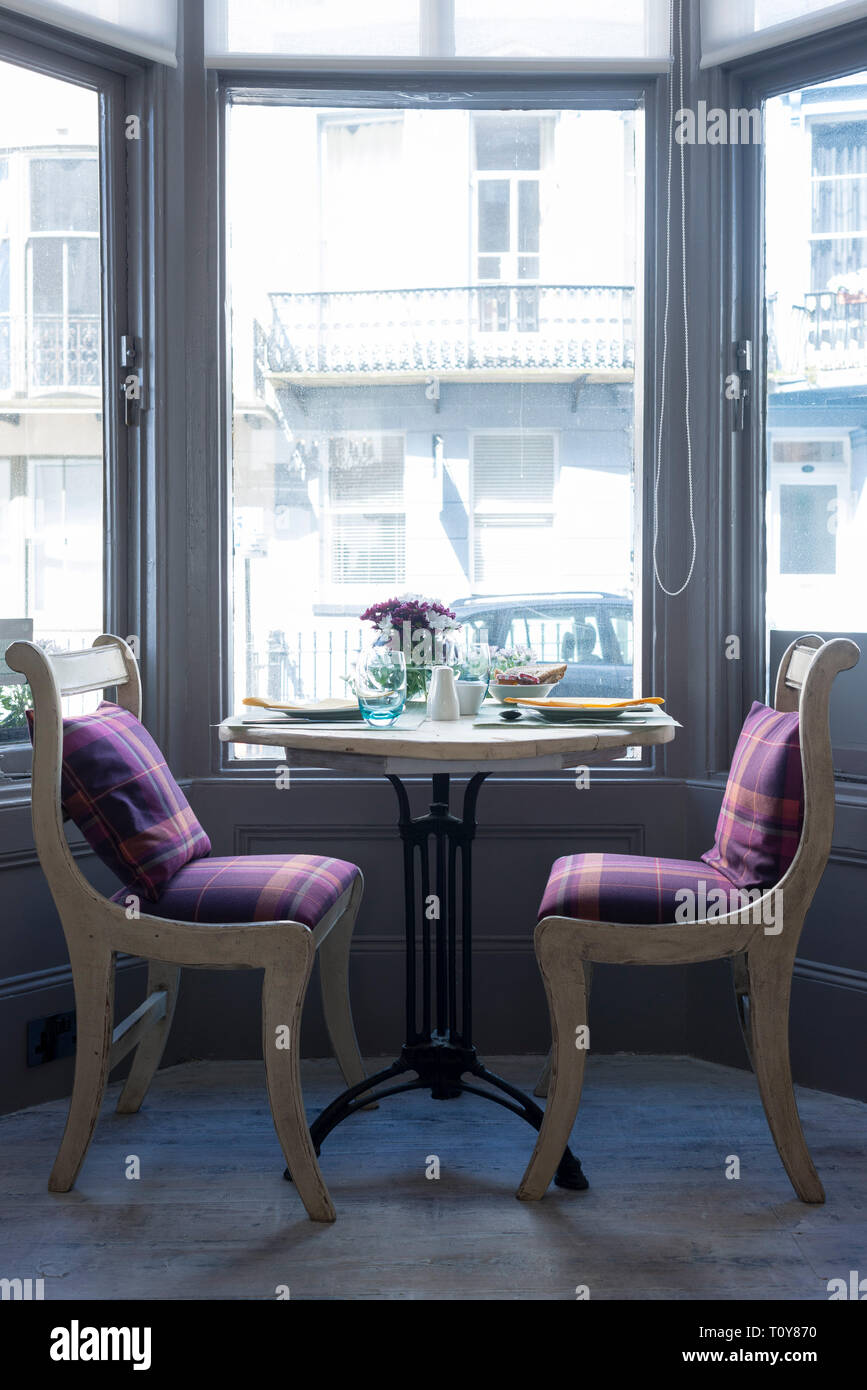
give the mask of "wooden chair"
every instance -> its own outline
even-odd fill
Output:
[[[544,1195],[568,1143],[580,1101],[586,1050],[576,1046],[576,1028],[587,1024],[591,962],[672,965],[730,957],[741,1026],[772,1136],[798,1198],[807,1203],[823,1203],[825,1195],[804,1139],[792,1086],[788,1036],[789,1002],[794,962],[804,920],[829,857],[834,823],[834,779],[829,724],[829,698],[834,677],[857,663],[861,652],[848,639],[805,636],[790,644],[779,666],[775,695],[776,711],[798,711],[804,800],[802,827],[795,858],[779,882],[751,906],[709,919],[679,923],[638,925],[546,915],[535,928],[535,948],[549,1003],[553,1042],[550,1064],[540,1078],[538,1090],[549,1097],[538,1141],[517,1193],[522,1200],[537,1200]],[[782,922],[780,934],[769,934],[762,923],[772,916],[771,905]]]
[[[320,950],[321,988],[325,1017],[333,1047],[347,1085],[359,1083],[365,1075],[355,1035],[348,993],[348,963],[352,933],[363,890],[361,874],[312,930],[300,922],[287,920],[215,924],[168,920],[146,913],[130,921],[123,904],[110,901],[90,885],[78,869],[64,834],[60,792],[63,740],[62,697],[116,687],[116,702],[139,718],[142,692],[136,660],[129,646],[119,637],[102,635],[89,650],[50,656],[29,641],[11,644],[5,659],[30,682],[34,711],[32,818],[36,849],[63,925],[72,967],[77,1017],[77,1044],[73,1092],[65,1131],[49,1182],[50,1191],[66,1192],[73,1186],[95,1129],[109,1072],[132,1050],[136,1052],[116,1109],[124,1114],[138,1111],[161,1059],[175,1008],[181,966],[264,969],[262,1015],[264,1060],[273,1120],[292,1178],[311,1220],[334,1221],[335,1212],[312,1147],[302,1097],[299,1071],[301,1014],[315,953]],[[149,960],[145,1000],[127,1018],[112,1027],[115,955],[119,950]],[[276,1047],[277,1028],[288,1026],[288,1047]]]

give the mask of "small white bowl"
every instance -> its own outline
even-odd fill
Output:
[[[549,684],[521,684],[491,683],[489,687],[489,693],[498,703],[504,703],[507,699],[524,698],[542,699],[547,698],[557,683],[556,682]]]
[[[474,716],[479,712],[486,693],[486,683],[482,681],[465,681],[457,680],[456,685],[460,712],[461,716]]]

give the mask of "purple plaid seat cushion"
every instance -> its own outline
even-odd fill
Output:
[[[103,700],[94,712],[63,719],[62,808],[83,834],[95,852],[134,893],[155,900],[166,883],[189,861],[210,854],[211,844],[153,740],[136,716],[119,706]],[[28,718],[33,735],[33,712],[28,710]]]
[[[728,908],[732,884],[725,876],[701,862],[605,853],[588,853],[561,857],[554,863],[539,910],[539,919],[556,916],[625,924],[661,924],[684,920],[683,911],[690,910],[693,920],[702,920],[709,914],[719,916]],[[713,893],[725,893],[725,903]]]
[[[779,882],[792,862],[799,846],[803,815],[803,789],[798,712],[781,713],[755,701],[745,721],[736,747],[717,824],[714,847],[701,856],[704,863],[726,876],[737,888],[770,887]]]
[[[204,923],[242,923],[285,920],[299,921],[312,930],[352,885],[359,871],[354,864],[334,858],[299,854],[291,856],[273,855],[197,859],[183,867],[165,887],[157,902],[146,906],[147,914],[173,920]],[[132,888],[115,893],[112,901],[123,902]]]

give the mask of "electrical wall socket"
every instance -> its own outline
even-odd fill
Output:
[[[59,1058],[74,1056],[76,1041],[76,1012],[72,1010],[48,1017],[30,1021],[27,1025],[27,1067],[34,1067]]]

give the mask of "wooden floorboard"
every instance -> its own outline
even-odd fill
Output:
[[[591,1299],[827,1299],[827,1280],[867,1268],[867,1105],[807,1090],[798,1094],[805,1131],[828,1197],[825,1207],[807,1207],[795,1199],[768,1133],[752,1075],[687,1058],[591,1057],[581,1112],[572,1140],[592,1184],[585,1194],[551,1190],[540,1204],[520,1204],[513,1195],[531,1151],[534,1133],[516,1117],[478,1098],[435,1103],[425,1092],[397,1096],[339,1126],[326,1141],[320,1162],[339,1216],[334,1227],[309,1223],[293,1188],[282,1180],[281,1157],[266,1101],[262,1068],[257,1063],[189,1063],[160,1073],[139,1116],[113,1114],[119,1086],[111,1086],[97,1133],[74,1192],[51,1196],[45,1187],[65,1118],[65,1102],[53,1102],[0,1119],[0,1275],[45,1279],[45,1299],[273,1299],[278,1285],[289,1285],[292,1299],[574,1299],[577,1285],[588,1285]],[[306,1102],[311,1119],[340,1087],[336,1066],[329,1061],[303,1063]],[[542,1059],[489,1058],[495,1070],[529,1090]],[[124,1176],[129,1155],[140,1158],[141,1178]],[[730,1154],[740,1159],[740,1179],[724,1176]],[[424,1176],[430,1155],[440,1159],[440,1179]]]

